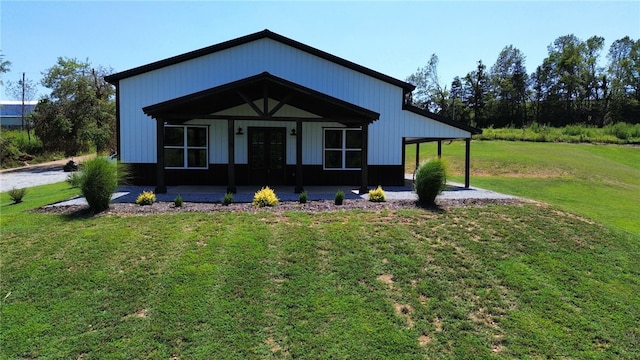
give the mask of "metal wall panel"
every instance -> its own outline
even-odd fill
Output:
[[[232,82],[267,71],[274,75],[379,113],[381,118],[369,127],[369,163],[373,165],[397,165],[402,163],[402,137],[469,137],[468,132],[402,110],[402,89],[393,85],[304,52],[268,38],[263,39],[121,80],[120,84],[121,154],[123,162],[156,162],[155,121],[144,114],[141,109],[146,106]],[[305,142],[304,161],[310,164],[322,164],[322,155],[317,145],[322,140],[322,131],[311,132],[319,124],[305,124],[304,138]],[[242,138],[236,139],[236,163],[246,162],[246,136],[242,145]],[[287,145],[287,163],[295,163],[295,146]],[[225,150],[212,150],[212,161],[227,161],[220,156]],[[218,132],[211,131],[211,137]]]

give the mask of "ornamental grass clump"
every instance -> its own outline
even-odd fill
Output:
[[[182,207],[183,205],[183,199],[179,193],[175,198],[174,201],[174,206],[177,207]]]
[[[227,206],[234,202],[234,198],[233,193],[229,192],[227,192],[224,196],[222,200],[222,204],[225,206]]]
[[[274,206],[278,204],[279,200],[273,190],[267,186],[255,193],[254,198],[252,204],[257,207]]]
[[[299,202],[300,204],[304,204],[307,203],[308,199],[308,193],[305,191],[304,191],[299,194]]]
[[[115,191],[119,183],[123,182],[126,178],[128,173],[126,168],[120,165],[115,161],[111,161],[104,157],[95,157],[84,162],[82,168],[76,177],[74,176],[73,183],[77,184],[91,209],[96,213],[108,209],[110,204],[112,195]]]
[[[141,206],[146,205],[152,205],[156,200],[156,195],[151,191],[144,191],[136,198],[136,203]]]
[[[417,168],[414,184],[414,190],[418,196],[419,203],[420,202],[427,205],[431,205],[435,204],[436,196],[444,190],[446,185],[446,167],[444,163],[441,159],[434,159],[423,163]]]
[[[337,205],[342,205],[344,201],[345,193],[341,190],[340,190],[336,192],[334,199],[334,204]]]
[[[22,202],[25,195],[27,191],[27,188],[21,188],[19,189],[13,188],[7,192],[13,202],[13,204],[18,204]]]
[[[372,190],[369,191],[369,201],[374,202],[384,202],[386,201],[386,197],[385,193],[381,187],[382,186],[378,186],[376,189]]]

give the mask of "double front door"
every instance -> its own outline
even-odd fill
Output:
[[[251,184],[263,186],[267,185],[271,186],[284,184],[285,176],[286,152],[286,128],[282,127],[248,127],[248,153],[249,179]]]

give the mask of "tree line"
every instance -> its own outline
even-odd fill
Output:
[[[104,80],[104,76],[109,75],[114,70],[102,66],[94,67],[88,60],[83,61],[73,58],[60,57],[52,67],[43,72],[43,77],[40,81],[41,85],[51,90],[50,94],[41,97],[33,111],[29,114],[26,128],[28,135],[31,128],[42,143],[43,151],[64,152],[67,157],[92,150],[100,153],[115,150],[116,144],[115,87]],[[9,95],[15,98],[19,92],[27,92],[30,100],[35,95],[36,87],[32,80],[24,78],[15,82],[9,82],[6,90]],[[11,63],[0,53],[0,74],[8,72]]]
[[[489,68],[479,59],[476,68],[461,77],[456,75],[449,87],[440,82],[437,69],[439,60],[436,54],[432,55],[427,64],[405,79],[416,86],[410,100],[416,106],[479,128],[496,127],[525,127],[534,122],[559,127],[571,124],[581,124],[600,127],[621,122],[640,123],[640,40],[633,40],[627,36],[612,43],[606,55],[606,66],[599,66],[604,46],[604,37],[594,36],[584,41],[573,35],[566,35],[558,38],[547,47],[548,55],[532,73],[527,73],[524,53],[512,45],[503,48],[494,64]]]

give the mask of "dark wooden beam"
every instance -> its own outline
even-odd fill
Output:
[[[264,82],[263,85],[263,115],[269,116],[268,103],[269,95],[268,86],[267,82]]]
[[[164,148],[164,119],[158,119],[156,123],[157,148],[156,171],[156,184],[155,193],[162,194],[167,192],[167,188],[165,184],[165,176],[164,169],[165,165]]]
[[[414,173],[415,175],[415,169],[416,171],[420,163],[419,161],[420,143],[416,143],[416,147],[415,162],[415,166]]]
[[[361,161],[361,185],[359,191],[360,194],[368,193],[368,132],[368,124],[364,124],[362,127],[362,138]]]
[[[267,115],[271,117],[279,110],[285,105],[293,98],[294,94],[293,93],[289,93],[291,94],[286,95],[274,108],[269,111]]]
[[[235,125],[234,120],[227,120],[228,134],[228,153],[227,176],[227,193],[236,193],[235,178]]]
[[[195,119],[212,120],[236,120],[259,121],[271,120],[276,121],[287,121],[294,122],[301,118],[305,122],[338,122],[346,125],[359,126],[370,123],[368,119],[329,117],[305,118],[284,116],[278,117],[274,116],[262,115],[249,116],[245,115],[223,115],[201,114],[192,114],[185,113],[181,114],[164,114],[162,119],[169,120],[178,122],[182,122]]]
[[[440,159],[442,155],[442,140],[438,140],[437,143],[437,157]]]
[[[237,93],[245,102],[246,103],[260,116],[266,116],[266,113],[263,113],[254,103],[254,102],[249,99],[245,94],[240,91],[237,92]]]
[[[295,176],[296,178],[296,182],[295,193],[300,193],[304,191],[303,184],[303,165],[302,158],[303,154],[302,131],[302,120],[297,120],[296,123],[296,172]]]

